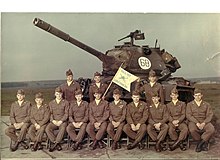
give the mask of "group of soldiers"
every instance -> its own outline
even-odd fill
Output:
[[[25,95],[24,90],[20,89],[17,92],[17,100],[11,106],[10,117],[11,125],[6,129],[5,134],[10,137],[14,144],[9,146],[11,151],[16,151],[21,144],[27,150],[28,146],[24,141],[27,133],[34,144],[30,150],[34,151],[42,149],[42,139],[45,132],[51,143],[49,150],[51,152],[55,150],[62,150],[61,142],[66,132],[68,133],[69,137],[73,142],[71,146],[72,150],[77,150],[82,149],[82,142],[86,133],[92,139],[91,150],[95,150],[97,147],[104,148],[103,137],[107,132],[113,141],[111,147],[113,151],[121,147],[120,142],[121,136],[123,132],[130,138],[131,142],[127,147],[128,151],[134,148],[144,149],[144,138],[147,134],[152,140],[156,142],[155,149],[158,152],[165,150],[164,141],[167,135],[174,141],[168,148],[172,151],[179,147],[182,151],[187,149],[183,142],[190,132],[193,139],[197,141],[196,152],[207,151],[207,145],[215,130],[211,122],[213,114],[211,107],[208,103],[202,100],[202,91],[198,89],[194,89],[194,100],[186,105],[185,103],[178,100],[178,92],[176,88],[173,88],[170,95],[172,101],[165,106],[162,86],[157,81],[156,74],[152,69],[149,74],[149,82],[141,86],[139,78],[132,93],[132,102],[128,104],[121,98],[121,90],[117,88],[113,90],[113,102],[108,102],[103,98],[103,94],[106,90],[108,86],[101,82],[101,74],[97,72],[94,75],[94,83],[90,84],[89,93],[90,103],[82,99],[83,95],[79,83],[73,80],[73,72],[69,69],[66,73],[67,81],[63,84],[55,89],[55,98],[48,105],[43,103],[44,99],[42,93],[35,94],[35,104],[33,105],[29,102],[25,100]],[[146,97],[146,102],[140,100],[140,92],[144,92]],[[19,136],[15,133],[19,130]]]

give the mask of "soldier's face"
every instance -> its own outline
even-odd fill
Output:
[[[149,76],[149,81],[152,82],[156,82],[156,78],[157,80],[156,76],[151,77],[153,76]]]
[[[134,103],[138,103],[140,98],[140,96],[138,95],[132,95],[132,99]]]
[[[79,102],[82,100],[83,96],[82,94],[77,94],[79,95],[75,95],[76,100]]]
[[[55,95],[56,99],[61,100],[62,98],[62,93],[60,92],[55,92]]]
[[[170,98],[171,96],[172,100],[177,100],[178,98],[178,94],[172,93],[171,92]]]
[[[100,100],[101,99],[101,95],[103,95],[99,93],[95,93],[94,96],[96,100]]]
[[[159,102],[159,100],[160,98],[156,96],[157,97],[152,97],[152,100],[154,104],[158,104]]]
[[[118,101],[120,98],[120,94],[113,94],[113,97],[115,101]]]
[[[35,98],[35,101],[37,105],[42,105],[43,104],[43,100],[45,99],[41,98]]]
[[[201,101],[203,96],[201,93],[196,93],[198,94],[194,94],[194,97],[196,101]]]
[[[96,83],[99,83],[101,81],[101,77],[99,76],[95,76],[94,79]]]
[[[26,95],[18,94],[17,95],[17,99],[20,101],[24,100],[25,96]]]
[[[68,82],[71,82],[73,79],[73,75],[68,75],[66,78]]]

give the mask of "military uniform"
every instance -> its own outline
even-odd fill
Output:
[[[79,106],[78,105],[76,101],[70,104],[69,113],[69,122],[70,122],[66,129],[68,134],[73,141],[78,143],[82,142],[84,136],[86,132],[86,128],[88,120],[88,102],[84,101],[81,102]],[[83,122],[78,133],[77,135],[76,133],[75,128],[73,124],[72,123],[74,122]]]
[[[62,99],[58,104],[56,101],[57,100],[53,100],[49,103],[50,113],[50,123],[47,125],[46,130],[47,135],[51,142],[53,142],[60,143],[64,136],[67,124],[68,113],[69,107],[69,102],[66,100]],[[60,121],[64,122],[59,126],[59,127],[52,123],[53,120]],[[56,130],[59,129],[57,136],[55,135],[54,130]]]
[[[200,106],[197,105],[195,101],[191,101],[193,102],[188,103],[186,109],[186,116],[189,121],[188,127],[191,134],[194,140],[201,140],[208,141],[214,132],[215,131],[214,127],[211,123],[211,120],[213,116],[213,112],[211,107],[210,104],[204,101],[201,102]],[[203,122],[205,123],[204,132],[202,135],[200,135],[198,127],[197,128],[196,123],[203,123]]]
[[[126,117],[127,123],[124,127],[123,130],[130,138],[134,140],[134,142],[132,145],[131,149],[135,147],[143,138],[146,133],[146,124],[145,124],[148,118],[148,107],[146,103],[140,100],[136,108],[134,102],[129,103],[127,106],[127,112]],[[131,124],[137,125],[139,123],[141,124],[139,129],[137,131],[133,131],[131,127]]]
[[[152,99],[151,101],[153,93],[156,92],[159,94],[161,101],[161,103],[164,103],[164,98],[162,85],[161,84],[156,82],[152,87],[151,87],[149,83],[145,84],[144,85],[140,87],[140,83],[136,83],[136,87],[135,89],[145,93],[146,102],[149,104],[153,103],[152,102]]]
[[[11,151],[13,151],[17,150],[19,144],[21,143],[25,148],[26,149],[29,147],[23,142],[26,137],[27,132],[30,125],[30,115],[31,103],[28,101],[23,100],[23,101],[20,105],[17,100],[16,102],[12,103],[10,111],[10,119],[11,125],[5,130],[5,134],[13,141],[16,142],[14,147],[10,146],[11,147]],[[16,134],[16,130],[17,130],[14,125],[16,123],[20,123],[22,122],[24,123],[20,129],[20,132],[18,136]],[[24,91],[21,89],[17,91],[17,95],[19,94],[24,95]]]
[[[120,100],[116,105],[114,101],[109,104],[110,114],[109,121],[110,121],[107,128],[107,131],[111,138],[116,142],[118,142],[121,136],[123,129],[123,128],[125,124],[126,112],[126,102],[122,100]],[[112,123],[112,121],[119,122],[120,122],[119,126],[117,128],[116,132],[114,131],[114,127]]]
[[[176,141],[170,148],[170,150],[174,150],[179,144],[181,150],[186,150],[186,149],[183,145],[182,141],[186,139],[188,132],[188,128],[185,122],[186,106],[184,102],[178,100],[175,105],[171,100],[171,102],[167,104],[167,108],[169,116],[169,122],[168,124],[169,128],[168,133],[170,138],[174,141]],[[178,120],[179,121],[178,126],[176,126],[172,123],[174,120]],[[177,130],[175,129],[179,129],[180,132],[178,137]]]
[[[166,123],[168,120],[168,114],[167,110],[166,105],[159,103],[158,107],[156,108],[157,107],[153,104],[150,105],[149,110],[149,119],[148,123],[149,123],[147,127],[147,131],[152,140],[155,141],[160,142],[164,140],[167,134],[168,129],[168,125]],[[159,133],[159,135],[156,131],[154,125],[156,123],[161,123],[161,125]]]
[[[62,90],[63,96],[63,98],[70,102],[72,102],[76,100],[75,97],[75,91],[80,89],[80,86],[78,82],[74,81],[68,86],[67,82],[63,84],[60,86]]]
[[[90,102],[94,101],[95,97],[94,99],[94,91],[98,89],[100,90],[102,94],[104,94],[108,86],[107,84],[100,82],[100,87],[97,86],[96,83],[92,83],[89,88],[89,96]]]
[[[65,83],[61,85],[60,86],[61,89],[63,94],[63,98],[67,100],[68,102],[72,102],[76,100],[75,97],[75,91],[80,90],[80,86],[79,83],[73,80],[72,81],[69,85],[68,82]],[[66,76],[70,76],[71,74],[73,77],[73,74],[71,70],[69,69],[70,70],[66,71]]]
[[[107,121],[109,117],[109,109],[108,102],[104,100],[100,100],[99,104],[97,106],[96,101],[90,102],[89,107],[89,121],[90,121],[87,126],[86,130],[88,134],[92,139],[94,143],[94,145],[93,149],[95,149],[96,143],[101,141],[100,140],[103,138],[104,133],[105,134],[107,126]],[[101,123],[101,124],[96,134],[95,129],[94,123],[96,122]]]
[[[144,92],[145,94],[146,102],[149,104],[153,103],[152,102],[152,95],[153,97],[154,93],[157,93],[159,95],[161,103],[165,104],[164,103],[164,100],[165,102],[164,97],[163,88],[161,84],[157,82],[154,83],[152,87],[150,84],[151,83],[147,83],[142,86],[141,87],[140,82],[137,82],[135,85],[135,90],[139,90],[140,92]],[[156,75],[155,71],[151,70],[149,73],[149,76],[154,77],[156,77]]]
[[[31,141],[36,142],[42,142],[42,138],[46,128],[48,122],[50,118],[50,113],[48,105],[44,104],[39,109],[35,104],[31,109],[30,120],[32,124],[31,125],[28,132],[29,136],[31,140]],[[40,129],[38,130],[36,130],[35,125],[36,123],[40,125]]]
[[[20,106],[16,100],[13,104],[12,102],[10,113],[10,119],[11,125],[6,129],[5,134],[10,137],[13,141],[18,141],[20,142],[24,140],[29,126],[30,126],[30,115],[31,103],[28,101],[24,101]],[[19,136],[16,135],[16,130],[13,124],[16,123],[22,123],[20,122],[24,122],[24,123],[21,129]]]

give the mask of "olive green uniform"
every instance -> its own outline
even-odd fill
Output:
[[[194,140],[201,140],[208,141],[214,132],[215,131],[214,127],[211,123],[211,120],[213,116],[213,112],[211,107],[210,104],[204,101],[202,101],[200,106],[197,105],[195,101],[193,101],[187,104],[186,112],[186,116],[189,121],[188,127],[191,134]],[[204,121],[205,125],[203,129],[204,131],[201,136],[199,132],[200,131],[198,127],[197,128],[196,123],[203,123]]]
[[[45,131],[47,125],[50,118],[50,111],[48,105],[45,104],[41,106],[40,107],[39,109],[36,105],[32,106],[30,113],[30,120],[32,124],[31,125],[29,129],[28,134],[31,140],[31,141],[36,142],[42,142],[42,138]],[[35,124],[37,123],[39,126],[40,124],[40,129],[36,130]]]
[[[123,130],[124,124],[125,126],[126,109],[126,102],[122,100],[120,100],[116,105],[114,101],[109,104],[110,114],[109,121],[110,121],[107,128],[107,131],[110,136],[113,140],[117,142],[120,138]],[[113,130],[115,129],[112,123],[112,121],[119,122],[120,122],[119,126],[118,126],[116,131]]]
[[[69,122],[70,122],[66,129],[68,134],[73,141],[76,142],[80,142],[82,141],[84,136],[86,132],[86,128],[88,120],[88,110],[89,112],[88,106],[88,102],[84,101],[83,101],[78,105],[76,101],[70,104],[69,113]],[[77,135],[76,133],[76,129],[72,123],[74,122],[83,122],[83,123],[79,129],[79,131]]]
[[[135,144],[139,143],[142,140],[146,133],[146,128],[147,128],[146,124],[145,124],[148,118],[148,107],[146,103],[140,100],[136,108],[134,102],[129,103],[127,106],[127,112],[126,117],[127,123],[124,127],[123,129],[124,131],[130,138],[135,140],[134,143]],[[137,131],[133,131],[131,127],[131,124],[137,125],[139,123],[141,124],[139,130]]]

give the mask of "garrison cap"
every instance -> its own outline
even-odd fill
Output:
[[[175,86],[171,91],[171,95],[173,93],[174,94],[178,94],[178,91]]]
[[[23,89],[19,89],[17,92],[17,94],[25,95],[25,93]]]
[[[94,93],[102,94],[101,90],[97,88],[95,90],[94,88]]]
[[[156,72],[155,71],[151,69],[149,73],[149,77],[155,77],[156,76]]]
[[[136,90],[135,89],[132,93],[132,95],[140,95],[140,92]]]
[[[39,92],[40,93],[35,94],[35,98],[39,98],[43,99],[43,94]]]
[[[196,88],[194,91],[194,95],[195,94],[201,93],[202,95],[202,91],[200,89]]]
[[[113,91],[113,94],[117,94],[121,95],[121,91],[117,88]]]
[[[72,69],[70,69],[66,71],[66,76],[73,75],[72,71],[70,70]]]
[[[59,87],[58,86],[55,90],[55,92],[59,92],[62,93],[62,89]]]
[[[158,92],[153,92],[152,95],[152,97],[159,97],[159,96]]]
[[[75,95],[79,95],[82,94],[82,93],[81,89],[79,89],[75,91]]]
[[[97,72],[95,72],[94,74],[94,78],[96,76],[101,76],[101,73]]]

